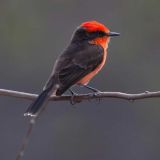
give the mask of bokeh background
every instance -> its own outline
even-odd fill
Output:
[[[160,90],[160,76],[159,72],[160,64],[160,0],[100,0],[96,1],[90,0],[18,0],[0,0],[0,88],[35,93],[40,92],[51,71],[56,58],[68,44],[73,31],[81,22],[89,20],[96,20],[101,22],[108,26],[112,31],[120,32],[121,36],[111,40],[107,64],[98,76],[94,78],[90,84],[95,87],[103,91],[119,91],[131,93],[139,93],[147,90],[152,91]],[[90,102],[86,101],[72,107],[69,102],[51,102],[38,121],[30,138],[30,142],[23,159],[54,160],[114,160],[160,160],[160,99],[149,99],[132,102],[113,99],[104,99],[100,103],[94,100]],[[31,101],[0,96],[0,159],[3,160],[15,159],[17,153],[21,145],[22,139],[27,129],[28,119],[22,116],[24,112]],[[87,93],[84,88],[79,91]]]

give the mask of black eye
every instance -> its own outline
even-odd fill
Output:
[[[106,33],[102,31],[97,31],[97,36],[101,37],[106,36]]]

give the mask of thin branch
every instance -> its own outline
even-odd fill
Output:
[[[28,145],[29,139],[31,135],[33,128],[35,125],[37,120],[41,114],[45,109],[47,105],[48,102],[46,102],[46,103],[43,107],[39,114],[37,115],[39,116],[33,117],[30,118],[26,133],[23,139],[20,149],[17,154],[16,159],[17,160],[21,160],[24,155],[26,149]]]
[[[73,97],[76,102],[81,102],[83,100],[87,100],[103,98],[112,98],[128,100],[137,100],[149,98],[160,98],[160,91],[150,92],[151,91],[146,91],[142,93],[132,94],[131,94],[120,92],[100,92],[95,94],[91,93],[85,94],[79,94]],[[3,89],[0,89],[0,96],[4,96],[11,97],[20,98],[30,100],[34,100],[39,95],[35,94],[28,93],[16,91]],[[64,95],[60,96],[51,96],[49,100],[56,101],[69,101],[71,100],[71,96],[67,95]]]
[[[146,91],[142,93],[132,94],[125,93],[119,92],[100,92],[95,94],[91,93],[85,94],[81,94],[74,96],[74,101],[76,102],[80,102],[83,100],[99,99],[104,98],[112,98],[119,99],[128,100],[132,101],[137,100],[149,98],[160,98],[160,91],[152,92]],[[31,117],[30,121],[29,122],[27,131],[21,146],[20,150],[17,155],[16,160],[21,160],[24,154],[26,148],[28,144],[29,138],[32,132],[33,128],[39,115],[38,116],[38,117]],[[39,95],[35,94],[28,93],[16,91],[3,89],[0,89],[0,96],[4,96],[11,97],[20,98],[30,100],[34,100]],[[56,101],[71,101],[71,99],[72,97],[68,95],[64,95],[60,96],[51,96],[49,100]],[[45,105],[44,107],[41,112],[45,109]]]
[[[25,150],[28,144],[29,139],[31,134],[36,121],[36,117],[31,117],[28,125],[27,131],[25,135],[20,149],[16,157],[16,160],[20,160],[24,155]]]

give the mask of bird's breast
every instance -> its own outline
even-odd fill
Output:
[[[100,65],[97,66],[96,69],[91,72],[84,77],[79,81],[78,82],[77,84],[84,84],[84,85],[88,83],[97,73],[101,70],[105,63],[106,62],[107,54],[106,50],[104,50],[103,57],[103,59]]]
[[[110,40],[110,38],[106,37],[102,37],[104,38],[97,38],[93,40],[89,41],[90,44],[99,45],[103,48],[104,52],[103,50],[103,59],[100,65],[97,66],[96,69],[91,72],[84,77],[79,81],[78,82],[77,84],[86,84],[100,71],[104,65],[106,61],[107,56],[107,52],[108,44]]]

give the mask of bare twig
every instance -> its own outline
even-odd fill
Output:
[[[44,110],[45,110],[46,105],[47,107],[47,101],[46,103],[43,107],[39,114],[37,115],[39,116],[33,117],[30,118],[28,126],[27,131],[22,142],[21,147],[18,153],[17,154],[16,160],[21,160],[24,155],[25,150],[28,144],[29,139],[32,132],[33,128],[36,123],[36,121]]]
[[[31,117],[31,118],[29,122],[26,134],[24,138],[20,149],[17,155],[16,160],[20,160],[24,155],[25,150],[28,144],[29,138],[33,129],[33,127],[36,121],[36,117]]]
[[[79,102],[83,100],[97,99],[102,98],[112,98],[128,100],[137,100],[149,98],[160,98],[160,91],[150,92],[151,91],[146,91],[142,93],[132,94],[125,93],[119,92],[100,92],[96,94],[90,93],[86,94],[82,94],[76,95],[74,96],[74,100],[79,101]],[[0,96],[5,96],[19,98],[30,100],[34,100],[39,95],[35,94],[28,93],[16,91],[3,89],[0,89]],[[62,95],[64,96],[51,96],[49,100],[56,101],[70,101],[71,97],[72,96],[66,95]]]
[[[143,99],[150,98],[160,98],[160,91],[152,92],[146,91],[142,93],[132,94],[125,93],[119,92],[101,92],[94,94],[92,93],[75,95],[74,97],[74,101],[79,102],[80,102],[83,100],[87,100],[105,98],[113,98],[127,100],[131,101]],[[39,113],[38,117],[31,117],[26,134],[22,143],[20,150],[17,155],[16,160],[20,160],[23,156],[28,143],[29,137],[30,136],[36,121],[40,114]],[[4,96],[11,97],[20,98],[30,100],[34,100],[39,95],[29,93],[14,91],[12,90],[0,89],[0,96]],[[72,97],[68,95],[64,95],[62,96],[51,96],[49,100],[52,101],[70,101]],[[41,112],[44,110],[43,108]]]

